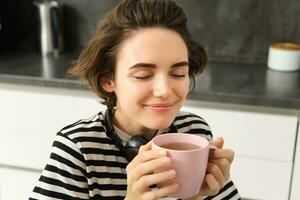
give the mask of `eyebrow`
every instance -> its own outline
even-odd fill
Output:
[[[155,68],[156,66],[155,64],[147,63],[137,63],[135,64],[128,69],[140,68],[138,67],[151,68]],[[183,62],[176,63],[171,66],[173,68],[185,66],[189,66],[189,63],[187,61],[183,61]]]

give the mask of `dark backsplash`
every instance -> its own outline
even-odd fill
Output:
[[[189,18],[189,28],[194,38],[205,46],[208,50],[210,59],[238,62],[266,62],[268,47],[270,43],[284,41],[300,43],[300,0],[263,0],[259,1],[247,0],[210,0],[176,0],[177,3],[182,6]],[[64,19],[65,45],[67,51],[76,51],[81,49],[87,42],[93,33],[99,18],[107,11],[117,4],[120,0],[58,0],[63,5]],[[34,39],[32,32],[35,26],[32,13],[30,14],[33,9],[32,0],[19,0],[19,7],[17,10],[22,22],[23,46],[35,47],[32,43]]]

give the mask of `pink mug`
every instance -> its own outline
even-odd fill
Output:
[[[167,155],[171,158],[171,166],[175,169],[176,173],[176,180],[179,184],[179,190],[175,193],[170,195],[170,197],[181,198],[189,198],[197,195],[198,194],[205,176],[207,167],[209,153],[209,149],[215,149],[216,147],[210,145],[208,140],[203,137],[194,134],[176,133],[169,133],[157,136],[152,139],[152,149],[162,149],[167,151]],[[168,181],[157,185],[158,187],[162,187],[169,184],[174,181]]]

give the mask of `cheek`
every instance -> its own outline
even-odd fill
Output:
[[[123,84],[124,90],[122,91],[126,91],[127,95],[127,99],[128,98],[134,99],[132,98],[138,99],[146,97],[148,94],[149,96],[150,88],[148,84],[145,84],[141,83],[137,84],[128,82],[129,83]]]
[[[188,95],[189,91],[189,85],[190,85],[189,83],[189,79],[187,80],[181,84],[177,87],[178,89],[178,93],[181,94],[179,95],[183,97]]]

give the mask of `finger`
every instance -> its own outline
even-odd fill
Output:
[[[139,151],[140,152],[144,151],[151,150],[151,141],[150,141],[144,145],[140,146]]]
[[[207,174],[205,178],[205,180],[209,189],[211,195],[215,195],[219,192],[220,188],[218,181],[216,180],[212,174]]]
[[[225,183],[225,178],[219,166],[213,163],[209,162],[208,164],[207,171],[209,174],[213,175],[215,179],[218,183],[218,184],[221,188]]]
[[[229,160],[230,163],[232,163],[234,159],[234,151],[233,151],[230,149],[216,149],[211,151],[210,152],[210,159],[217,159],[224,158],[228,160]]]
[[[220,149],[222,149],[224,144],[224,139],[221,137],[216,138],[215,140],[213,140],[212,144],[213,142],[213,145]]]
[[[146,175],[142,177],[137,181],[138,187],[138,189],[143,190],[143,189],[151,186],[152,185],[157,184],[174,179],[174,180],[173,183],[175,180],[174,178],[176,177],[176,172],[174,169],[171,169],[167,170],[157,173]]]
[[[210,161],[210,162],[215,164],[218,165],[221,170],[223,175],[225,179],[225,182],[230,176],[230,169],[231,163],[226,159],[213,159],[211,160]]]
[[[133,160],[127,165],[126,170],[127,172],[139,165],[140,163],[144,162],[161,157],[163,157],[167,155],[167,152],[163,150],[147,150],[146,152],[147,147],[140,147],[143,148]]]
[[[129,182],[135,181],[133,182],[135,182],[141,177],[145,175],[153,173],[155,170],[162,169],[166,169],[171,167],[171,160],[169,157],[165,156],[166,157],[162,157],[145,162],[139,164],[138,166],[128,173],[127,177]]]
[[[178,183],[175,183],[171,184],[167,186],[154,190],[144,193],[143,199],[159,199],[170,195],[171,194],[176,192],[177,190],[178,192],[179,187]]]
[[[138,153],[138,155],[134,157],[132,161],[127,165],[126,170],[129,170],[130,168],[135,166],[138,162],[139,157],[142,153],[143,152],[144,152],[151,149],[151,144],[149,141],[147,144],[143,145],[140,146]]]

